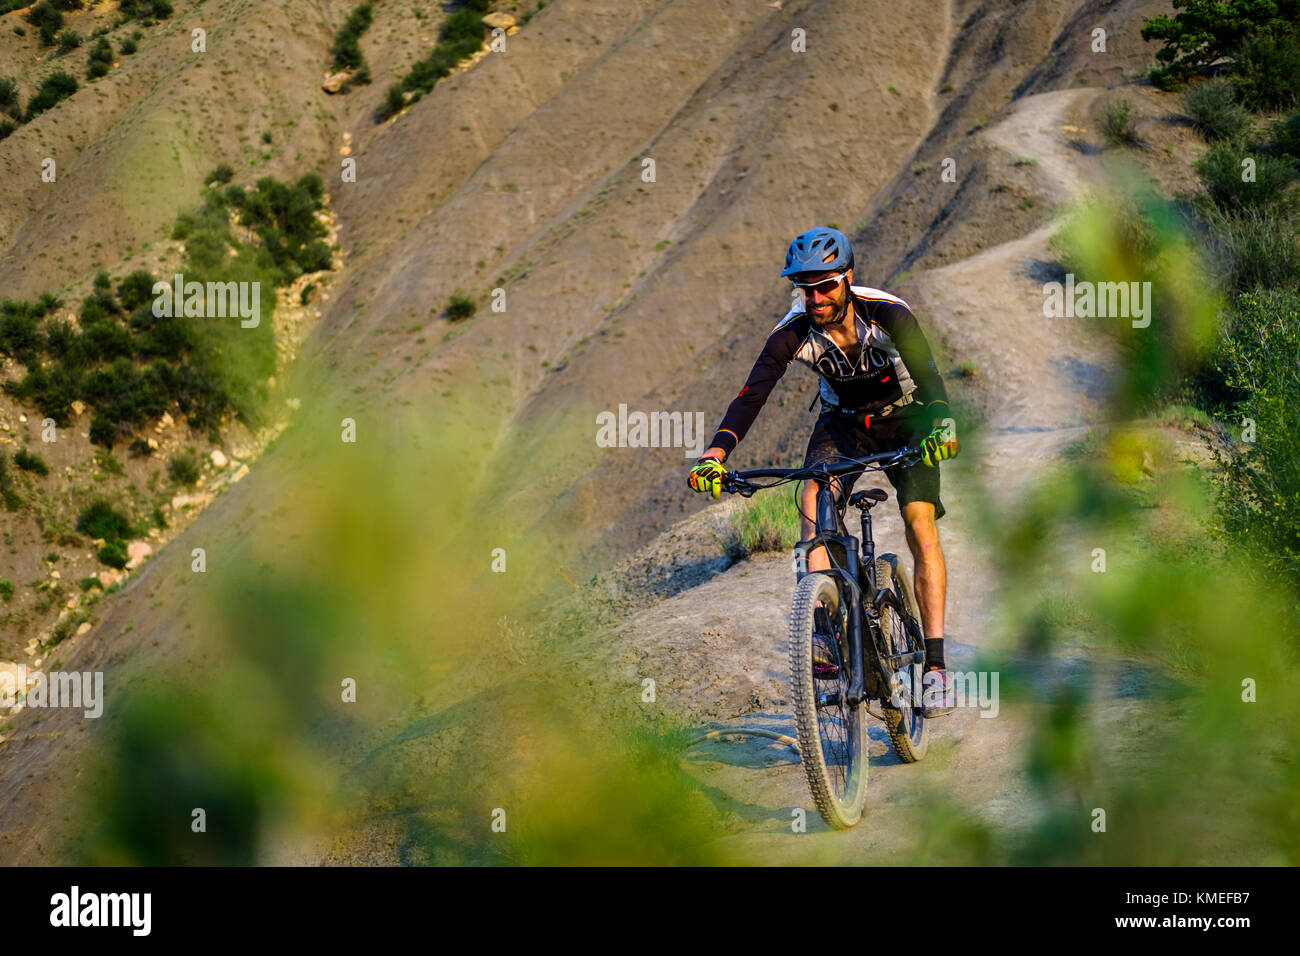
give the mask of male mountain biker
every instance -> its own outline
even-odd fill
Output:
[[[803,467],[912,446],[924,448],[923,464],[884,470],[896,493],[914,563],[914,586],[925,636],[926,664],[922,687],[922,715],[929,717],[951,714],[955,709],[952,679],[944,665],[943,646],[946,570],[935,521],[946,512],[941,502],[938,462],[953,457],[959,449],[945,388],[924,335],[905,301],[878,289],[852,285],[854,256],[848,238],[836,229],[820,226],[797,236],[789,246],[781,276],[790,278],[803,297],[772,330],[745,384],[727,410],[708,449],[692,469],[687,482],[693,490],[720,497],[724,461],[746,435],[773,388],[794,359],[818,372],[822,410],[810,438]],[[802,538],[807,541],[815,532],[817,485],[807,481],[802,494]],[[852,473],[831,483],[841,510],[860,473]],[[819,545],[808,556],[809,572],[829,569],[827,550]],[[834,669],[828,654],[814,664]]]

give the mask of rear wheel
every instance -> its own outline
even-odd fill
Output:
[[[895,673],[893,698],[882,702],[882,713],[890,740],[901,762],[916,762],[923,758],[928,746],[929,726],[920,709],[923,663],[899,667]],[[915,623],[919,620],[910,582],[900,570],[897,555],[883,554],[876,561],[877,587],[893,591],[902,606]],[[924,650],[924,644],[913,636],[895,609],[887,606],[880,608],[881,626],[892,655]]]
[[[848,639],[848,608],[832,575],[812,572],[801,579],[797,587],[792,615],[789,649],[792,694],[801,759],[814,801],[821,816],[830,826],[841,829],[853,826],[860,818],[864,803],[868,769],[866,746],[865,701],[851,708],[846,699],[851,680]],[[814,675],[814,652],[820,643],[822,655],[834,661],[833,668],[820,667],[821,677]]]

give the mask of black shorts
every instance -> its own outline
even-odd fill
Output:
[[[803,467],[824,463],[833,464],[846,458],[859,458],[867,455],[918,445],[933,428],[925,415],[900,413],[882,418],[872,417],[868,428],[861,418],[851,418],[844,415],[823,413],[817,421],[810,439]],[[936,520],[946,513],[940,498],[940,468],[919,463],[907,468],[897,467],[886,469],[884,473],[895,489],[899,508],[913,501],[925,501],[934,505]],[[842,476],[842,497],[836,500],[841,510],[862,471]]]

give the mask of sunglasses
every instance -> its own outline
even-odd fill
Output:
[[[806,295],[810,296],[815,292],[825,296],[832,294],[838,287],[840,280],[847,276],[847,271],[814,283],[793,283],[794,288],[801,291]]]

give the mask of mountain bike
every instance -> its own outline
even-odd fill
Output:
[[[855,825],[863,811],[868,770],[866,714],[882,719],[898,759],[907,764],[924,758],[930,729],[921,712],[921,681],[925,655],[923,637],[910,584],[895,554],[876,555],[870,510],[888,497],[880,488],[855,491],[845,505],[860,509],[861,539],[849,535],[831,488],[831,479],[847,474],[915,464],[923,453],[917,448],[904,449],[800,469],[765,469],[727,473],[722,479],[722,490],[748,497],[760,490],[811,479],[818,486],[815,534],[795,547],[796,587],[790,625],[789,653],[790,679],[801,760],[817,809],[828,825],[841,830]],[[832,565],[829,571],[807,572],[807,554],[818,545],[826,547]],[[881,713],[868,710],[871,700],[881,701]]]

